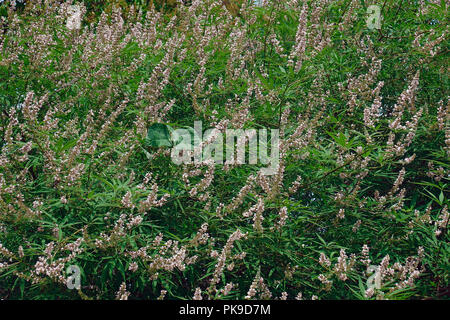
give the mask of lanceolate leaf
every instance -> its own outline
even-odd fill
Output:
[[[163,146],[169,147],[173,146],[173,144],[171,138],[171,134],[172,128],[167,125],[159,123],[156,123],[151,125],[148,129],[147,137],[146,141],[146,145],[154,147],[165,147]]]

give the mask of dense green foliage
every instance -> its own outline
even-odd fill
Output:
[[[326,299],[408,299],[443,298],[448,295],[450,250],[448,228],[450,131],[448,61],[448,5],[446,1],[385,0],[380,4],[382,20],[380,30],[367,28],[367,9],[373,2],[361,0],[271,1],[260,8],[243,2],[240,14],[233,17],[219,1],[192,1],[167,12],[154,10],[150,3],[103,8],[94,1],[81,1],[82,29],[68,29],[68,3],[34,1],[15,11],[8,3],[0,5],[2,31],[0,37],[0,299],[138,299],[193,299],[285,298]],[[261,165],[176,165],[170,158],[170,145],[151,143],[161,137],[147,130],[157,122],[175,128],[194,127],[194,121],[203,121],[203,127],[255,128],[280,129],[282,136],[281,163],[274,176],[260,175]],[[66,288],[67,266],[78,265],[81,271],[81,290]],[[368,265],[378,267],[382,286],[370,292]]]

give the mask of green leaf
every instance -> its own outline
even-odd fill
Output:
[[[439,201],[441,205],[443,204],[444,200],[444,195],[442,191],[441,192],[439,196]]]

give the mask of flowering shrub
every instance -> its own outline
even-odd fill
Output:
[[[78,7],[71,7],[73,1],[39,0],[17,7],[13,0],[1,3],[0,64],[0,297],[4,299],[337,299],[385,299],[440,298],[449,292],[448,196],[450,143],[449,113],[447,1],[385,1],[381,9],[381,28],[368,28],[367,8],[375,2],[355,0],[278,1],[241,1],[235,15],[222,1],[206,0],[179,1],[174,11],[166,12],[141,1],[97,12],[94,1],[77,2]],[[259,128],[280,130],[280,162],[274,175],[262,175],[263,164],[210,163],[174,164],[169,146],[152,146],[147,139],[148,128],[157,123],[177,128],[192,127],[195,120],[217,130]],[[68,266],[78,267],[80,286],[70,289]]]

